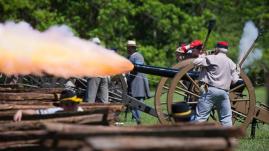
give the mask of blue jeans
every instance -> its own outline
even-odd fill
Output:
[[[203,92],[198,101],[198,103],[196,107],[196,112],[195,121],[202,122],[207,120],[213,107],[215,106],[218,112],[219,119],[221,123],[222,127],[223,126],[229,127],[232,126],[232,113],[231,106],[228,93],[224,90],[209,86],[207,92]]]

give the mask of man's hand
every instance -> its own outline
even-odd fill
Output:
[[[241,68],[240,68],[239,64],[236,64],[236,71],[239,76],[240,72]]]
[[[14,121],[16,122],[20,122],[22,118],[22,110],[18,110],[15,114],[13,118]]]

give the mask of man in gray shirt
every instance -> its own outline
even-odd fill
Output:
[[[231,108],[228,91],[229,91],[231,83],[235,83],[239,78],[239,74],[236,69],[236,64],[229,58],[228,58],[226,54],[228,50],[228,43],[223,41],[217,43],[215,50],[215,54],[202,57],[198,58],[193,61],[194,65],[202,67],[202,70],[200,74],[199,79],[206,87],[202,93],[199,99],[198,103],[196,107],[196,113],[195,120],[201,122],[206,121],[208,118],[213,106],[215,106],[218,112],[220,122],[224,126],[232,126],[232,113]]]

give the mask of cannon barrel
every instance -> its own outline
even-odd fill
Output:
[[[177,69],[161,67],[152,66],[148,65],[134,64],[134,69],[133,71],[139,72],[147,74],[159,76],[172,78],[180,71]],[[189,71],[188,74],[192,79],[197,79],[199,76],[199,72],[195,71]],[[184,75],[183,80],[187,80],[185,76]]]
[[[169,68],[161,67],[152,66],[148,65],[134,64],[134,71],[143,73],[153,75],[167,77],[173,78],[179,71],[178,69]]]
[[[134,64],[134,69],[133,71],[139,72],[152,75],[160,76],[165,77],[172,78],[181,70],[170,68],[160,67],[152,66],[148,65]],[[198,79],[199,75],[200,72],[196,71],[189,71],[187,74],[193,79],[195,80]],[[231,85],[231,88],[233,88],[244,83],[242,79],[239,79],[235,84]],[[185,76],[181,79],[186,80],[190,80]]]

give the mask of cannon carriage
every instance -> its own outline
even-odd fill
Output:
[[[153,116],[156,116],[161,124],[171,124],[176,123],[171,116],[172,112],[171,107],[173,103],[183,101],[187,102],[190,106],[195,107],[195,106],[200,95],[200,91],[202,88],[202,84],[198,80],[199,73],[199,69],[195,68],[192,63],[193,59],[187,59],[175,65],[171,68],[156,67],[152,66],[142,65],[135,64],[134,70],[147,74],[154,75],[162,77],[159,82],[155,90],[154,101],[154,109],[144,104],[141,105],[139,101],[132,97],[127,95],[127,84],[122,75],[118,76],[114,80],[118,82],[121,86],[121,92],[118,90],[110,93],[110,95],[118,95],[124,104],[136,107],[140,110],[144,112],[148,113]],[[240,80],[235,84],[231,85],[231,89],[229,90],[229,94],[233,115],[233,124],[242,128],[246,130],[246,129],[252,122],[257,120],[263,123],[269,123],[269,108],[265,105],[256,105],[256,101],[255,90],[253,85],[251,81],[242,69],[240,72]],[[213,110],[209,120],[218,120],[217,114],[215,110]]]

